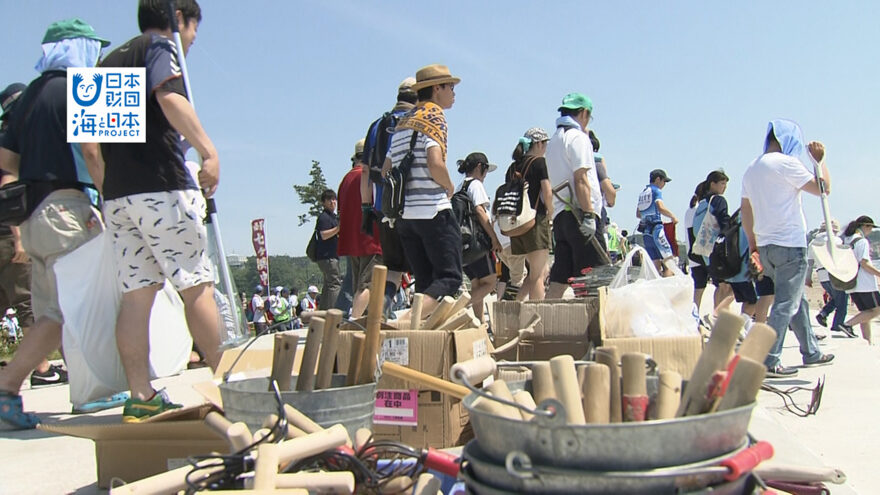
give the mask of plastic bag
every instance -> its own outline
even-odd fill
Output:
[[[690,278],[675,266],[673,270],[675,275],[664,279],[657,271],[647,252],[637,245],[628,254],[617,274],[608,287],[608,295],[605,308],[606,334],[609,338],[679,336],[698,335],[697,322],[694,317],[693,308],[693,284]],[[635,252],[640,252],[642,261],[641,268],[636,276],[631,280],[628,273]]]
[[[115,327],[121,299],[121,291],[117,286],[115,257],[110,235],[106,231],[56,261],[55,267],[60,307],[64,316],[62,340],[69,377],[71,403],[76,406],[128,389],[128,383],[116,346]],[[187,366],[192,345],[192,340],[187,328],[183,311],[183,302],[167,281],[163,289],[158,292],[150,318],[150,358],[151,376],[155,378],[177,374]]]

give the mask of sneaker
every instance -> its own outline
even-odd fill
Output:
[[[823,327],[828,327],[827,318],[827,316],[821,313],[818,313],[815,318],[816,318],[817,322]]]
[[[32,388],[37,387],[68,383],[68,372],[58,365],[51,365],[46,372],[41,373],[35,370],[31,375],[30,380],[30,384]]]
[[[821,354],[818,359],[808,362],[804,361],[804,366],[807,367],[821,366],[830,364],[834,358],[834,354]]]
[[[792,377],[797,376],[798,370],[794,368],[785,367],[780,364],[775,366],[767,369],[766,378],[788,378]]]
[[[20,395],[4,391],[0,391],[0,424],[5,424],[11,426],[12,428],[21,430],[28,429],[34,429],[40,422],[39,417],[32,413],[25,413],[23,410],[22,400]]]
[[[132,398],[125,401],[122,418],[124,423],[139,423],[170,410],[182,408],[182,405],[173,403],[168,399],[164,390],[157,391],[151,399],[146,401]]]
[[[844,324],[841,324],[831,329],[832,331],[836,331],[844,333],[847,337],[852,338],[857,338],[857,335],[854,330],[852,326]]]
[[[101,398],[97,400],[87,403],[77,407],[73,407],[72,414],[84,414],[96,412],[116,407],[123,406],[130,397],[130,395],[126,392],[122,392],[108,397]]]

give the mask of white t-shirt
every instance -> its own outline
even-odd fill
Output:
[[[252,305],[254,314],[253,317],[253,323],[265,323],[266,319],[264,307],[264,302],[263,298],[259,294],[255,294],[252,299]]]
[[[316,299],[312,298],[310,294],[306,294],[300,302],[301,308],[304,311],[312,311],[317,310],[317,304]]]
[[[809,249],[807,255],[807,259],[813,261],[817,276],[818,282],[829,282],[830,280],[828,272],[814,256],[812,249]],[[827,242],[827,232],[820,232],[814,239],[811,244],[815,243],[819,244],[823,244]],[[844,241],[838,236],[833,236],[835,245],[842,246]]]
[[[291,294],[291,295],[288,300],[289,300],[289,304],[291,308],[296,308],[298,303],[298,298],[296,294]]]
[[[402,219],[433,219],[440,210],[451,209],[451,204],[443,187],[433,180],[429,172],[427,164],[427,150],[440,144],[419,132],[413,150],[414,159],[410,169],[410,175],[405,186],[405,201]],[[387,157],[391,159],[393,166],[397,166],[409,150],[412,134],[412,130],[405,129],[393,135]]]
[[[815,177],[799,159],[777,152],[764,154],[754,161],[745,171],[742,187],[742,197],[749,200],[753,210],[755,235],[758,246],[776,245],[786,247],[806,247],[806,223],[801,200],[801,188]]]
[[[847,291],[847,293],[868,293],[878,291],[878,286],[876,276],[860,267],[857,276],[857,283],[855,287]],[[870,247],[869,242],[860,234],[858,233],[853,236],[847,237],[844,241],[847,245],[852,244],[855,257],[858,261],[867,260],[870,264]]]
[[[482,205],[487,212],[490,210],[490,200],[483,184],[482,181],[474,179],[470,181],[467,193],[470,199],[475,206],[479,206]],[[465,181],[461,181],[463,182],[458,186],[458,190],[461,190],[464,185]]]
[[[693,228],[694,216],[695,216],[696,206],[688,208],[686,212],[684,218],[684,224],[685,230],[687,233],[687,230]],[[696,267],[701,265],[692,260],[688,256],[688,267]],[[689,236],[687,241],[690,241]],[[691,247],[690,245],[688,251]]]
[[[574,172],[582,168],[587,169],[587,177],[590,190],[591,203],[593,211],[598,215],[601,211],[603,201],[596,171],[591,142],[586,134],[578,129],[570,129],[569,132],[564,132],[564,128],[559,127],[549,141],[546,149],[545,156],[550,183],[553,188],[568,180],[572,190],[564,189],[557,193],[577,206],[577,200],[570,197],[574,190]],[[557,214],[565,210],[565,204],[554,195],[554,207]]]

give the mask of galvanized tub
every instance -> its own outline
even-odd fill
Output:
[[[754,404],[716,413],[665,420],[597,425],[567,425],[563,406],[556,401],[546,401],[538,406],[540,410],[553,406],[557,412],[551,416],[538,414],[529,422],[513,420],[489,414],[473,407],[473,402],[479,397],[472,393],[462,401],[468,411],[475,436],[481,448],[492,461],[503,464],[509,451],[525,452],[535,464],[595,471],[634,471],[689,464],[722,456],[733,451],[746,443],[749,423]],[[648,394],[655,395],[657,388],[657,377],[648,377]],[[529,388],[530,384],[511,384],[511,390]]]
[[[292,406],[322,426],[327,427],[340,423],[344,425],[352,438],[359,428],[371,429],[375,403],[376,383],[345,387],[345,375],[333,375],[330,388],[310,392],[282,391],[281,396],[284,403]],[[254,378],[224,383],[219,385],[226,417],[233,422],[242,421],[253,431],[259,429],[268,414],[277,414],[278,408],[274,393],[268,391],[269,378]],[[291,382],[296,384],[296,375]]]
[[[529,457],[515,451],[509,454],[505,463],[497,464],[487,457],[477,442],[472,441],[464,448],[463,455],[465,462],[462,470],[468,486],[476,493],[527,493],[608,495],[624,493],[631,494],[653,494],[708,493],[741,494],[749,476],[745,475],[736,480],[729,482],[701,478],[687,472],[698,472],[703,468],[715,466],[724,459],[744,449],[744,445],[727,455],[691,464],[655,470],[606,472],[601,471],[568,470],[530,465]]]

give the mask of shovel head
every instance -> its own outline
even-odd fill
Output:
[[[827,242],[814,242],[810,246],[810,248],[815,260],[828,271],[829,275],[838,281],[843,284],[847,284],[855,279],[858,273],[859,268],[859,264],[851,247],[844,245],[840,246]]]

